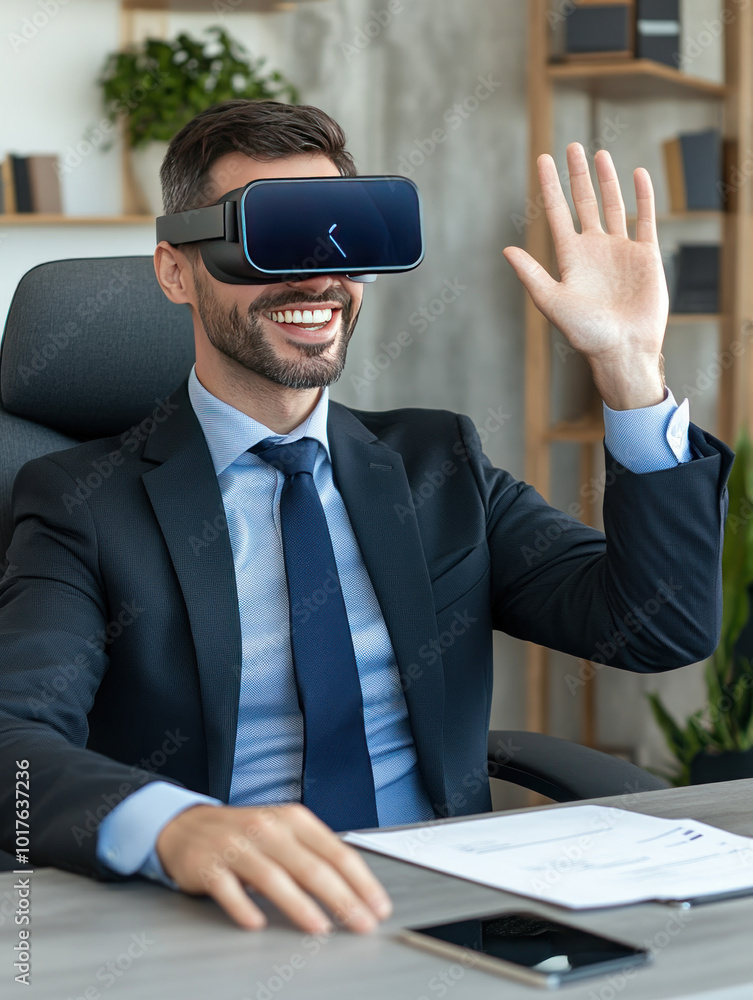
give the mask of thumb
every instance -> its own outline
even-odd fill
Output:
[[[503,252],[505,257],[528,292],[536,306],[547,318],[551,319],[551,313],[550,306],[557,293],[559,285],[537,261],[525,251],[518,247],[508,247]]]

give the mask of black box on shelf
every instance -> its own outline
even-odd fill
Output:
[[[13,188],[15,192],[15,212],[20,213],[31,213],[33,209],[27,157],[9,153],[13,179]]]
[[[636,56],[660,62],[678,69],[680,60],[680,9],[679,0],[637,0],[636,47]]]
[[[720,309],[721,247],[717,244],[688,244],[679,246],[676,259],[674,290],[672,312],[682,314],[718,314]]]
[[[717,129],[708,129],[697,132],[683,133],[663,144],[672,212],[701,211],[721,211],[723,207],[722,190],[723,168],[723,148],[721,132]]]
[[[682,133],[680,139],[685,171],[686,198],[688,210],[714,210],[719,211],[723,208],[721,195],[722,177],[722,135],[716,128],[695,133]]]
[[[636,0],[637,4],[637,16],[639,20],[670,21],[679,23],[680,19],[680,0]]]
[[[589,56],[620,53],[626,56],[633,55],[633,3],[593,4],[589,3],[580,5],[567,16],[566,27],[565,50],[567,56]]]

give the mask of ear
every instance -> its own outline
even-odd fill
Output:
[[[186,256],[175,247],[165,241],[161,241],[156,247],[154,257],[154,265],[157,279],[165,295],[174,303],[192,305],[194,301],[194,290],[191,266]]]

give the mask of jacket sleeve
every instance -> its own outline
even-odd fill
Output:
[[[518,637],[595,662],[640,672],[664,671],[704,659],[715,650],[721,627],[721,552],[728,501],[726,483],[734,455],[727,446],[691,423],[690,440],[697,456],[693,461],[656,472],[636,474],[617,463],[605,446],[606,465],[603,492],[604,533],[581,523],[576,517],[552,508],[532,487],[493,467],[484,454],[470,419],[461,417],[461,432],[486,508],[491,563],[494,627]],[[581,492],[586,500],[593,484]]]
[[[18,830],[30,834],[29,860],[36,865],[50,865],[112,881],[119,877],[96,858],[98,824],[118,803],[156,776],[86,749],[88,734],[87,716],[109,663],[104,638],[109,618],[106,589],[100,572],[95,525],[87,503],[66,503],[66,499],[75,496],[76,485],[55,460],[45,456],[27,463],[17,474],[12,496],[14,531],[7,555],[7,570],[0,583],[0,848],[14,854],[18,816],[15,797],[17,763],[27,761],[30,775],[28,831],[19,823]],[[27,800],[19,798],[21,813]]]

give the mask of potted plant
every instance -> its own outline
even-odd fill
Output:
[[[298,95],[294,86],[278,71],[264,72],[265,58],[253,59],[245,47],[219,26],[207,28],[206,38],[198,39],[182,32],[173,40],[149,38],[125,50],[110,53],[98,78],[109,124],[125,118],[125,141],[132,153],[133,171],[154,214],[161,214],[162,202],[159,181],[159,169],[169,141],[183,126],[200,112],[213,105],[235,98],[298,101]]]
[[[751,588],[753,584],[753,446],[747,431],[742,430],[737,440],[736,455],[729,479],[729,512],[726,524],[722,556],[723,611],[720,643],[705,667],[706,705],[687,718],[683,728],[671,716],[656,693],[648,695],[654,717],[679,765],[675,773],[663,775],[675,785],[692,784],[753,776],[753,621],[751,617]]]

